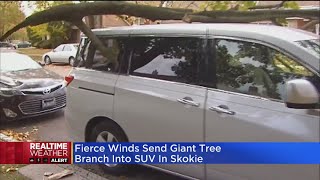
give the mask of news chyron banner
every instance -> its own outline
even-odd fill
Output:
[[[72,164],[72,142],[0,142],[0,164]]]
[[[152,143],[105,143],[65,142],[0,142],[0,164],[320,164],[320,142],[236,142],[202,143],[180,143],[176,142]]]

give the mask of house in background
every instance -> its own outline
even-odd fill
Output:
[[[298,17],[294,17],[290,18],[286,18],[288,24],[287,26],[289,27],[301,29],[303,26],[309,22],[310,22],[310,19],[306,19]],[[320,2],[318,1],[296,1],[300,8],[301,9],[316,9],[320,10]],[[320,30],[319,23],[315,25],[306,30],[317,34],[320,35]],[[279,1],[258,1],[257,4],[260,5],[272,5],[279,4]],[[270,21],[260,21],[262,22],[257,22],[255,23],[262,24],[272,24],[272,22]]]
[[[128,26],[131,24],[128,22],[116,15],[99,15],[94,17],[94,28],[104,28],[122,26]],[[71,35],[68,43],[76,43],[80,42],[80,36],[81,32],[80,31],[76,26],[72,26]],[[86,21],[85,19],[82,20]],[[85,18],[87,18],[86,16]]]

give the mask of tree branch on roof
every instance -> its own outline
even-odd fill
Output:
[[[280,9],[248,11],[210,11],[194,12],[190,9],[172,8],[168,8],[151,6],[117,1],[101,1],[97,2],[72,4],[66,4],[52,7],[49,9],[35,13],[28,17],[22,22],[11,29],[0,38],[0,40],[3,40],[16,31],[27,26],[34,26],[53,21],[65,21],[72,22],[80,20],[85,16],[96,15],[103,15],[107,14],[112,15],[125,15],[145,18],[153,21],[158,20],[183,20],[187,22],[223,23],[244,23],[267,20],[274,18],[301,17],[310,19],[311,18],[319,19],[318,15],[319,11],[314,9],[308,10],[286,10]]]
[[[107,51],[108,53],[108,51],[104,45],[101,41],[91,30],[82,20],[77,20],[79,21],[72,21],[71,23],[75,25],[90,39],[93,44],[104,56],[104,57],[108,57]],[[113,63],[114,67],[117,68],[118,66],[118,61],[115,61],[111,59],[111,62],[108,63]]]
[[[319,23],[319,19],[317,20],[312,20],[304,25],[304,26],[301,27],[301,29],[306,30]]]
[[[271,20],[273,24],[277,25],[278,26],[282,26],[282,24],[278,22],[276,18],[272,18]]]

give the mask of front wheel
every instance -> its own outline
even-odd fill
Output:
[[[87,139],[91,142],[128,142],[128,140],[121,128],[113,123],[109,122],[101,122],[96,124],[92,130],[92,131]],[[99,164],[100,168],[104,170],[105,172],[117,175],[125,174],[129,172],[130,165],[120,164]]]
[[[49,56],[45,56],[45,57],[44,61],[46,65],[48,65],[52,63],[50,57]]]
[[[75,63],[75,58],[74,57],[70,57],[69,60],[69,64],[73,67]]]

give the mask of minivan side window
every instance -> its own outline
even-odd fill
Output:
[[[216,52],[215,59],[217,73],[216,74],[217,82],[216,87],[219,89],[235,92],[264,97],[283,101],[285,97],[285,82],[289,80],[301,78],[309,80],[317,87],[319,87],[318,81],[320,79],[303,66],[291,58],[275,49],[256,43],[234,40],[220,39],[216,39],[215,52]]]
[[[192,84],[197,84],[201,83],[201,77],[204,72],[205,71],[201,71],[204,65],[201,50],[202,52],[202,40],[198,38],[188,38],[184,37],[180,38],[172,37],[161,37],[157,38],[141,37],[137,37],[132,39],[133,52],[131,57],[131,61],[130,74],[132,75],[152,78],[165,80],[185,83]]]
[[[101,52],[95,47],[93,43],[89,42],[87,46],[85,47],[84,48],[82,53],[79,53],[83,55],[85,60],[84,64],[85,68],[92,69],[100,71],[109,72],[118,72],[118,69],[115,69],[115,68],[111,62],[113,61],[117,61],[119,62],[122,57],[121,55],[123,54],[124,46],[123,40],[119,38],[99,38],[105,46],[107,53],[106,51],[107,57],[103,56]]]

